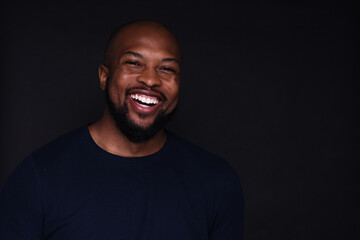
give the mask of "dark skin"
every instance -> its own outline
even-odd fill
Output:
[[[143,21],[133,23],[125,27],[117,34],[109,48],[104,64],[99,67],[100,88],[105,91],[107,85],[110,98],[117,108],[125,105],[129,108],[128,118],[137,125],[145,128],[150,125],[161,111],[167,114],[173,111],[177,105],[180,83],[180,70],[181,55],[179,45],[172,33],[158,23],[150,21]],[[140,157],[150,155],[160,150],[165,143],[166,139],[166,134],[163,128],[154,137],[144,142],[138,143],[132,142],[119,130],[106,105],[104,113],[101,119],[88,127],[92,137],[98,146],[107,151],[113,154],[125,157]],[[150,106],[138,101],[138,98],[143,101],[151,102]],[[129,94],[125,94],[127,89],[132,89]]]

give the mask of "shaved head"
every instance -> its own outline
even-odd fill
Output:
[[[180,60],[181,58],[181,52],[179,44],[175,36],[171,31],[171,30],[161,23],[151,20],[142,20],[140,21],[136,21],[124,24],[116,28],[111,34],[106,46],[104,58],[104,64],[109,67],[111,67],[111,63],[113,59],[117,52],[118,48],[121,48],[121,43],[123,39],[128,37],[131,32],[137,31],[139,36],[150,34],[157,34],[161,33],[162,35],[161,37],[165,36],[173,42],[174,48],[178,53]]]

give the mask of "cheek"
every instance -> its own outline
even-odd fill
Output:
[[[126,69],[120,68],[118,68],[113,72],[111,77],[110,80],[115,87],[119,89],[126,89],[130,83],[134,80],[134,74],[130,74]]]
[[[177,99],[179,94],[179,82],[177,80],[173,80],[164,84],[166,84],[166,87],[168,95],[169,101],[172,101],[173,99]]]
[[[177,82],[172,83],[174,84],[170,84],[166,87],[168,87],[168,94],[169,108],[173,109],[177,105],[179,97],[179,83]]]
[[[123,87],[116,82],[110,80],[109,84],[107,85],[108,91],[107,89],[110,98],[114,103],[118,107],[122,105],[125,100],[125,89],[121,88]]]
[[[133,77],[130,75],[124,74],[123,71],[119,71],[115,73],[114,74],[109,80],[109,87],[110,87],[113,94],[115,95],[119,95],[121,96],[125,94],[127,88],[129,88]]]

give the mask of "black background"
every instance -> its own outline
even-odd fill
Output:
[[[102,62],[103,52],[108,36],[117,25],[136,19],[150,18],[163,22],[175,32],[183,48],[184,59],[180,107],[177,117],[169,126],[170,130],[225,158],[235,167],[243,184],[246,204],[245,223],[245,239],[354,239],[359,236],[359,105],[359,24],[354,2],[346,1],[246,1],[239,2],[215,1],[101,1],[95,2],[83,1],[69,2],[49,1],[23,1],[1,2],[1,125],[0,183],[2,182],[20,161],[33,150],[62,134],[96,120],[101,116],[105,99],[98,85],[97,68]]]

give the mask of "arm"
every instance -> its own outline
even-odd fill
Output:
[[[19,239],[36,240],[42,239],[43,219],[43,206],[41,198],[38,176],[34,171],[33,160],[31,156],[30,156],[21,163],[9,177],[4,184],[0,191],[0,239],[7,240]]]
[[[235,171],[229,166],[228,172],[224,186],[223,194],[221,203],[219,205],[215,220],[212,226],[210,234],[210,240],[243,240],[243,226],[244,204],[243,194],[240,182]]]

